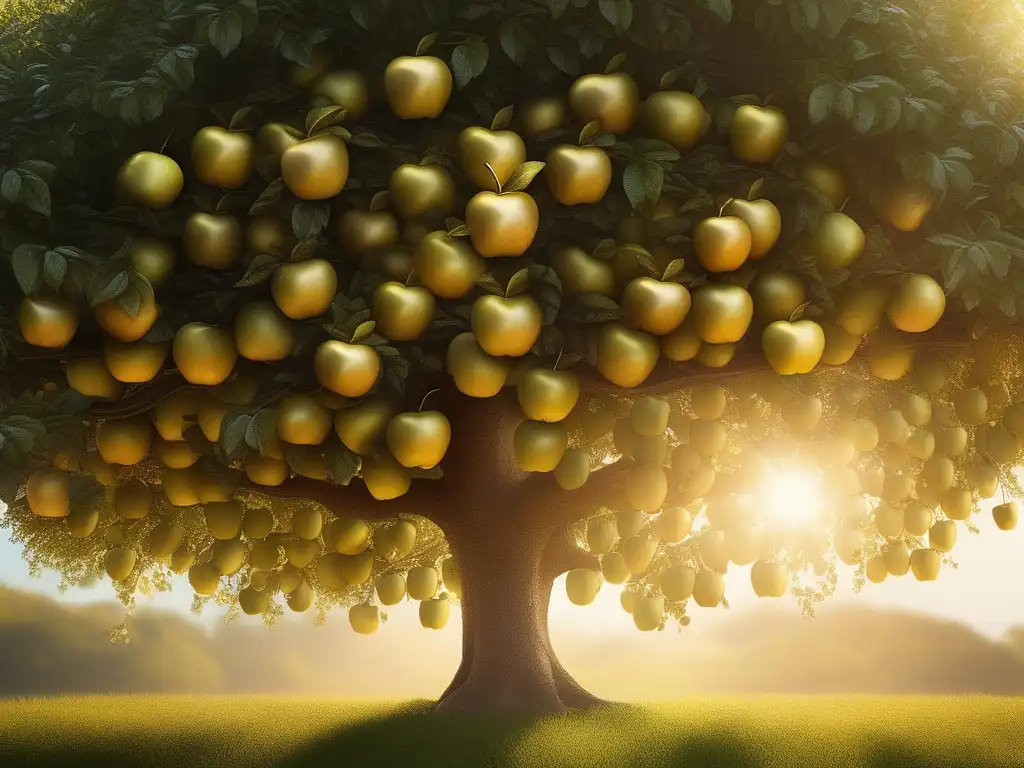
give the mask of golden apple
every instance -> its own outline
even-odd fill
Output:
[[[399,282],[392,281],[381,284],[375,289],[372,299],[372,317],[376,324],[376,331],[393,341],[409,341],[417,339],[427,330],[433,320],[436,306],[433,294],[422,286],[406,286]]]
[[[499,184],[504,185],[513,171],[526,161],[526,151],[524,143],[517,133],[507,130],[492,131],[478,126],[470,126],[461,131],[456,141],[455,152],[459,165],[473,183],[479,188],[494,192],[499,191],[493,175],[496,175]],[[489,164],[493,170],[494,174],[485,166]]]
[[[580,392],[580,383],[576,374],[568,370],[553,370],[546,368],[535,367],[523,374],[516,387],[518,401],[526,417],[533,420],[549,422],[557,422],[565,419],[576,405]]]
[[[561,99],[554,97],[543,97],[528,103],[521,109],[517,107],[515,116],[516,124],[523,135],[532,138],[554,131],[563,126],[565,122],[565,105]]]
[[[224,270],[232,267],[242,252],[242,229],[238,219],[229,215],[195,212],[189,216],[185,222],[182,236],[183,246],[187,257],[192,263],[212,269]]]
[[[339,220],[338,233],[339,240],[345,252],[352,256],[356,256],[366,251],[396,244],[399,240],[399,230],[397,218],[390,211],[365,211],[357,209],[350,209],[343,214]]]
[[[942,288],[931,276],[920,274],[911,274],[903,277],[898,286],[890,297],[887,308],[887,314],[892,325],[899,330],[916,333],[930,330],[939,321],[945,309],[946,299]]]
[[[529,295],[521,294],[511,297],[488,295],[478,298],[473,304],[471,316],[471,329],[483,352],[496,357],[517,357],[527,354],[533,347],[540,335],[543,319],[543,313],[538,302]]]
[[[865,348],[868,365],[872,374],[882,380],[893,381],[903,378],[910,369],[913,359],[914,351],[912,347],[894,338],[883,336],[869,338]]]
[[[234,322],[234,338],[239,355],[249,360],[261,362],[282,360],[290,355],[295,347],[296,339],[293,325],[273,302],[262,300],[248,303],[239,309]]]
[[[276,269],[271,279],[271,292],[276,304],[286,316],[294,320],[307,319],[324,313],[331,305],[337,292],[337,274],[333,266],[324,259],[315,258],[293,263],[283,264]]]
[[[734,155],[739,159],[748,163],[766,163],[773,162],[780,152],[787,139],[789,131],[788,121],[783,111],[770,107],[764,107],[753,105],[741,105],[734,114],[730,128],[730,146]]]
[[[133,268],[145,277],[154,288],[158,287],[167,280],[174,270],[176,255],[174,246],[168,241],[160,238],[142,237],[134,237],[132,243],[130,258]]]
[[[932,549],[916,549],[911,553],[910,560],[910,565],[916,579],[920,581],[933,581],[938,578],[941,562],[940,552]]]
[[[756,316],[761,321],[766,323],[778,320],[789,320],[793,314],[805,301],[805,288],[799,277],[789,272],[775,271],[765,271],[758,274],[751,283],[749,289],[753,302]]]
[[[846,200],[846,187],[844,178],[841,171],[833,166],[815,159],[807,159],[798,165],[798,177],[806,184],[815,189],[828,199],[836,209],[840,208]]]
[[[451,95],[453,84],[452,74],[445,62],[433,56],[402,56],[392,60],[384,70],[384,87],[389,105],[393,113],[400,119],[436,118],[442,113]]]
[[[630,327],[661,336],[671,333],[682,323],[690,310],[691,300],[690,294],[685,286],[674,282],[664,282],[648,277],[637,277],[627,285],[622,295],[621,304]]]
[[[87,357],[89,358],[72,358],[67,361],[65,369],[69,387],[86,397],[108,400],[117,399],[121,395],[123,388],[122,384],[112,376],[104,364],[101,358]]]
[[[424,628],[438,630],[443,629],[447,624],[450,614],[450,604],[446,595],[443,594],[438,597],[422,601],[419,607],[419,616],[421,624]]]
[[[803,319],[792,322],[779,319],[769,324],[762,333],[762,349],[771,367],[780,375],[802,374],[809,373],[821,359],[825,345],[825,336],[821,326],[811,320]]]
[[[409,468],[429,469],[439,464],[447,451],[451,437],[451,426],[446,416],[438,411],[405,412],[394,416],[387,425],[386,436],[388,448],[400,465]]]
[[[692,94],[681,91],[658,91],[648,96],[641,106],[640,119],[646,134],[670,145],[682,153],[688,152],[696,145],[703,131],[705,111],[699,99]]]
[[[68,493],[68,485],[71,475],[66,471],[53,467],[44,467],[34,471],[28,478],[26,482],[26,498],[30,510],[35,516],[50,518],[58,518],[67,517],[70,513],[70,501]]]
[[[753,241],[751,231],[744,219],[734,215],[704,218],[695,228],[693,235],[693,246],[698,260],[708,272],[726,272],[738,269],[750,255]]]
[[[129,417],[121,419],[109,419],[100,423],[96,431],[97,449],[100,457],[108,464],[126,466],[138,464],[150,453],[153,437],[153,427],[146,417]]]
[[[151,209],[158,210],[167,208],[179,197],[184,184],[184,178],[181,168],[173,159],[161,154],[144,151],[133,155],[119,169],[116,180],[116,186],[119,197],[127,203]]]
[[[149,343],[141,341],[129,344],[122,343],[111,339],[105,339],[103,345],[103,359],[105,365],[115,379],[125,383],[142,383],[150,381],[162,370],[170,349],[170,344],[166,342]]]
[[[281,219],[270,214],[260,214],[247,220],[245,228],[245,244],[251,254],[283,254],[292,238],[292,232]]]
[[[845,214],[837,211],[824,213],[813,231],[806,237],[805,246],[808,253],[815,258],[819,269],[833,271],[847,268],[863,254],[866,242],[865,234],[857,222]]]
[[[417,218],[429,213],[434,213],[444,216],[451,212],[455,203],[455,185],[450,175],[441,165],[435,164],[420,165],[412,164],[403,164],[393,171],[389,180],[389,191],[391,204],[399,215],[405,219]]]
[[[727,217],[738,217],[746,223],[750,232],[751,242],[749,258],[759,259],[766,255],[777,242],[781,233],[781,215],[777,208],[771,201],[763,199],[749,200],[735,198],[728,201],[721,212]]]
[[[725,583],[721,573],[713,570],[702,570],[695,575],[692,597],[695,603],[700,607],[711,608],[718,606],[724,598],[725,592]]]
[[[661,352],[668,360],[679,362],[694,359],[700,352],[702,345],[702,341],[692,323],[683,322],[678,328],[668,335],[662,336],[660,340]]]
[[[29,345],[51,349],[62,349],[71,341],[77,331],[79,323],[78,311],[74,303],[66,296],[40,296],[23,298],[20,304],[18,314],[19,328],[22,336]]]
[[[366,456],[362,464],[361,475],[366,486],[371,495],[379,501],[387,501],[404,495],[410,489],[412,479],[408,469],[399,464],[395,459],[389,456],[378,457]]]
[[[600,147],[580,147],[568,144],[559,144],[549,150],[545,158],[545,167],[544,171],[548,186],[554,198],[560,203],[568,206],[597,203],[602,199],[610,186],[612,175],[612,165],[607,153]]]
[[[610,297],[615,293],[615,275],[611,266],[608,262],[590,255],[577,245],[559,245],[552,248],[551,255],[551,265],[562,283],[563,294],[566,298],[588,293],[594,293]]]
[[[555,470],[556,481],[562,490],[570,491],[579,489],[587,483],[591,470],[591,463],[589,454],[585,449],[571,448],[566,451]]]
[[[136,520],[145,518],[151,513],[153,502],[153,493],[151,488],[142,480],[138,478],[132,478],[116,488],[114,492],[113,501],[114,510],[122,520]]]
[[[525,192],[512,192],[500,194],[489,192],[479,192],[466,205],[466,222],[470,231],[470,238],[475,250],[484,258],[521,256],[533,242],[539,222],[539,211],[535,200]]]
[[[475,281],[485,270],[484,260],[470,248],[463,238],[452,238],[443,230],[431,232],[422,238],[417,247],[414,258],[415,266],[422,284],[432,293],[440,298],[455,299],[465,296],[475,288]]]
[[[879,214],[885,220],[898,229],[907,232],[916,231],[930,211],[934,203],[934,194],[929,186],[921,182],[910,182],[901,180],[885,193]]]
[[[560,422],[541,422],[527,419],[520,423],[514,434],[514,452],[518,466],[526,472],[552,472],[562,459],[567,447],[568,435],[564,424]]]
[[[860,337],[849,333],[841,326],[834,323],[828,322],[821,325],[825,336],[825,345],[821,361],[828,365],[842,365],[848,362],[853,357],[860,343]]]
[[[284,442],[295,445],[320,445],[325,440],[333,425],[332,413],[321,404],[313,393],[289,393],[280,399],[276,405],[278,417],[276,427],[277,436]]]
[[[127,580],[135,568],[137,560],[137,554],[134,549],[123,546],[119,546],[109,549],[104,555],[104,570],[114,583]]]
[[[181,374],[189,383],[210,386],[219,384],[227,379],[233,371],[238,355],[232,335],[224,329],[197,322],[193,322],[181,327],[176,334],[172,346],[173,359]]]
[[[602,582],[600,574],[593,569],[572,569],[566,575],[566,593],[571,603],[580,606],[591,605],[600,590]]]
[[[317,80],[312,90],[313,104],[321,106],[340,106],[346,110],[345,120],[358,121],[365,116],[368,110],[370,99],[369,87],[365,77],[361,72],[350,70],[339,70],[325,74]]]
[[[288,189],[297,197],[303,200],[322,200],[334,197],[344,189],[349,174],[349,158],[346,144],[339,136],[329,133],[322,133],[297,142],[281,154],[281,174]]]
[[[258,131],[256,137],[256,145],[259,152],[266,155],[282,155],[285,150],[297,143],[303,138],[303,133],[285,123],[271,122],[263,125]]]
[[[619,387],[632,388],[640,385],[652,372],[657,363],[659,355],[659,343],[654,337],[641,331],[631,330],[618,323],[608,323],[601,329],[598,341],[597,367],[600,373],[608,380]]]
[[[1011,501],[1002,504],[996,505],[992,512],[994,521],[999,529],[1005,531],[1013,530],[1017,526],[1019,518],[1019,504],[1015,501]]]
[[[191,144],[191,155],[192,169],[200,183],[225,189],[237,189],[245,185],[252,172],[255,153],[255,142],[247,133],[232,131],[216,126],[208,126],[199,130],[195,135]]]
[[[770,597],[776,598],[784,596],[789,584],[789,570],[785,562],[759,560],[752,565],[751,572],[751,583],[755,593],[759,597]]]
[[[954,400],[954,406],[957,418],[965,425],[980,425],[988,419],[988,401],[985,392],[979,388],[971,388],[958,393]]]
[[[711,344],[734,343],[740,341],[748,329],[753,316],[753,302],[749,293],[741,287],[727,284],[710,284],[698,288],[693,292],[691,313],[696,331],[702,340]]]
[[[837,311],[837,322],[845,330],[852,335],[859,336],[872,332],[877,329],[887,302],[887,296],[884,290],[879,287],[866,285],[858,287],[841,295],[838,302]]]
[[[449,344],[446,356],[447,365],[457,389],[467,396],[482,398],[494,396],[503,388],[509,376],[512,364],[509,359],[489,355],[482,349],[473,333],[465,332],[456,336]]]
[[[377,438],[384,433],[388,423],[395,414],[397,408],[392,399],[385,396],[375,396],[362,401],[354,405],[340,409],[334,414],[334,425],[336,434],[345,446],[357,454],[363,455],[369,452]]]
[[[381,372],[381,356],[373,347],[357,344],[350,344],[333,338],[320,344],[314,355],[314,369],[317,380],[321,386],[344,397],[356,398],[365,395],[375,384]]]
[[[582,125],[599,119],[603,130],[612,133],[627,133],[633,125],[638,113],[639,95],[637,84],[628,74],[617,72],[605,75],[599,74],[586,75],[576,80],[570,88],[568,95],[569,109],[576,121]]]

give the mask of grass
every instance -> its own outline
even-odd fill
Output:
[[[903,768],[1024,766],[1024,698],[847,696],[737,697],[686,700],[667,705],[618,705],[604,710],[529,721],[443,719],[430,715],[427,701],[400,703],[271,697],[98,696],[0,701],[0,764],[7,768],[26,766],[175,766],[269,766],[280,768],[321,765],[480,768],[507,766],[575,768],[645,768],[677,766],[700,768]]]

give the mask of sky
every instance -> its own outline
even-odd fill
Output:
[[[1024,625],[1024,601],[1021,597],[1021,586],[1024,582],[1024,526],[1013,532],[998,531],[989,513],[994,502],[987,502],[975,521],[982,532],[973,535],[962,528],[953,554],[960,567],[955,570],[945,567],[937,582],[917,582],[911,575],[898,579],[889,578],[881,585],[868,584],[858,595],[852,590],[852,570],[841,566],[839,590],[819,609],[823,612],[853,602],[859,605],[896,608],[963,622],[981,634],[996,640],[1010,627]],[[585,607],[572,606],[565,595],[564,582],[560,581],[554,592],[551,609],[552,635],[590,625],[603,636],[625,632],[637,634],[630,617],[618,605],[621,588],[606,584],[593,605]],[[6,531],[0,530],[0,584],[35,591],[64,602],[81,603],[112,600],[113,594],[109,584],[58,593],[59,578],[54,573],[44,573],[41,579],[32,578],[18,548],[8,540]],[[758,601],[749,584],[749,568],[732,567],[726,576],[727,595],[732,611],[746,610]],[[184,577],[177,579],[173,592],[140,599],[142,604],[157,608],[167,608],[188,614],[193,593]],[[393,621],[380,631],[419,631],[416,603],[407,602],[388,610]],[[713,625],[726,611],[693,608],[693,621]],[[446,631],[454,645],[459,642],[459,623],[457,609]],[[796,602],[791,596],[780,599],[781,608],[800,613]],[[211,608],[209,618],[215,620],[220,616]],[[340,615],[331,620],[345,622]],[[650,637],[672,633],[651,633]],[[243,618],[256,624],[258,619]]]

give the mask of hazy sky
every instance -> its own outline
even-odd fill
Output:
[[[945,567],[937,582],[921,583],[910,575],[878,585],[868,584],[858,596],[852,592],[851,569],[842,567],[839,593],[822,608],[829,611],[828,604],[852,600],[868,605],[897,607],[963,621],[982,634],[996,638],[1012,625],[1024,625],[1024,600],[1021,595],[1024,580],[1024,527],[1012,532],[1000,532],[991,520],[990,502],[975,520],[982,533],[972,534],[962,529],[953,554],[961,567],[955,570]],[[606,584],[594,605],[582,608],[569,604],[562,583],[557,584],[551,613],[552,632],[557,634],[560,626],[591,624],[604,635],[621,631],[637,634],[628,615],[618,606],[620,588]],[[71,591],[61,597],[58,592],[58,577],[49,572],[40,579],[32,579],[18,549],[7,538],[6,531],[0,531],[0,583],[35,590],[64,601],[83,602],[113,599],[109,585]],[[749,568],[732,567],[727,577],[727,596],[734,610],[745,610],[757,600],[749,584]],[[159,595],[146,602],[151,605],[189,611],[192,592],[185,578],[179,578],[172,594]],[[416,603],[404,603],[389,610],[394,622],[382,628],[381,632],[412,630],[416,624]],[[718,621],[725,611],[693,608],[693,622]],[[457,610],[446,632],[457,642],[458,627]],[[780,601],[795,613],[799,610],[794,599],[787,597]],[[219,616],[215,606],[208,609],[211,617]],[[337,614],[330,620],[344,622],[343,616]]]

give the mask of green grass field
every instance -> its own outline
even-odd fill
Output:
[[[605,710],[530,721],[441,719],[429,714],[427,702],[383,703],[280,697],[77,697],[0,702],[0,766],[163,766],[212,768],[216,766],[390,766],[606,768],[651,768],[661,766],[771,768],[784,765],[805,768],[892,768],[1024,766],[1024,700],[989,697],[793,697],[696,699],[651,706],[617,705]]]

